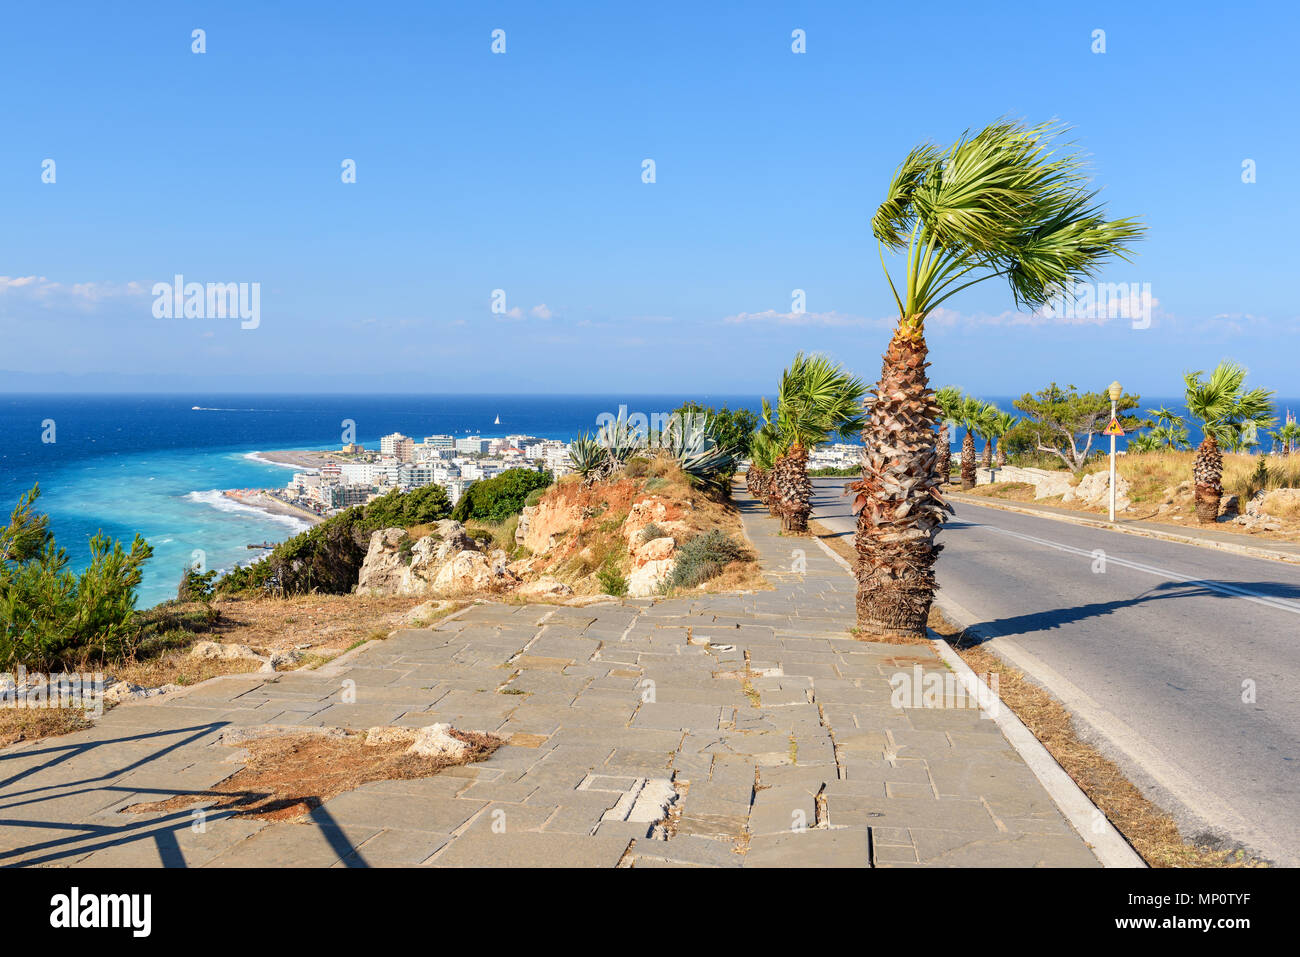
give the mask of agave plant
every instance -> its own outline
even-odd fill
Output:
[[[607,449],[597,438],[584,434],[569,444],[568,453],[570,463],[576,473],[582,476],[584,483],[589,485],[602,478],[610,470],[611,460]]]
[[[764,424],[773,428],[783,449],[773,467],[773,477],[784,531],[805,532],[811,509],[811,483],[807,471],[808,452],[833,436],[848,437],[861,429],[863,423],[861,405],[865,384],[825,356],[800,352],[781,376],[776,415],[764,399]]]
[[[854,504],[860,515],[856,537],[859,627],[863,632],[923,636],[935,586],[933,566],[941,546],[935,541],[949,507],[940,498],[933,424],[940,411],[926,376],[925,318],[945,300],[980,281],[1004,276],[1017,305],[1047,305],[1068,282],[1090,276],[1107,257],[1122,254],[1142,230],[1131,220],[1106,221],[1088,185],[1078,153],[1053,154],[1050,141],[1058,129],[999,121],[943,150],[928,144],[914,148],[899,165],[871,224],[880,248],[881,262],[898,308],[898,323],[882,361],[881,378],[866,402],[863,473]],[[906,253],[905,279],[896,286],[884,258],[884,250]]]
[[[1204,380],[1202,371],[1185,373],[1185,401],[1191,415],[1201,421],[1204,438],[1197,450],[1193,468],[1197,519],[1203,523],[1212,523],[1217,519],[1222,493],[1223,462],[1220,443],[1234,449],[1254,442],[1256,430],[1274,425],[1271,402],[1273,393],[1260,387],[1246,392],[1244,385],[1247,369],[1234,362],[1225,359]]]

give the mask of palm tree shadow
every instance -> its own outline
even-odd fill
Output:
[[[1087,603],[1068,608],[1054,609],[980,622],[967,627],[957,647],[964,648],[974,647],[997,638],[1055,631],[1076,623],[1113,614],[1124,609],[1164,600],[1197,597],[1240,600],[1241,596],[1223,592],[1211,586],[1221,583],[1204,581],[1170,582],[1159,583],[1137,597]],[[1300,600],[1300,586],[1284,582],[1253,582],[1233,586],[1281,600]]]

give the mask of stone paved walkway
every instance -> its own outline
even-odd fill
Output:
[[[926,647],[859,643],[847,631],[854,621],[854,581],[810,540],[781,537],[773,520],[742,498],[745,524],[775,590],[746,594],[600,604],[587,607],[483,604],[431,629],[401,631],[341,662],[313,672],[222,678],[183,694],[118,706],[89,731],[0,751],[0,864],[203,866],[664,866],[1096,866],[1096,859],[994,724],[972,709],[891,708],[889,676],[921,666],[926,673],[947,671]],[[302,822],[266,823],[213,812],[196,831],[191,809],[146,815],[119,813],[126,806],[210,787],[236,770],[218,737],[230,725],[424,726],[439,720],[509,739],[488,761],[420,780],[379,782],[336,796]],[[677,812],[664,840],[662,802],[675,793]],[[355,687],[355,703],[343,703],[345,687]]]

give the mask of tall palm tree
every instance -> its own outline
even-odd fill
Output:
[[[1197,519],[1203,523],[1212,523],[1217,519],[1222,492],[1223,463],[1219,443],[1238,448],[1247,438],[1252,444],[1257,429],[1271,426],[1276,420],[1272,415],[1272,392],[1259,387],[1246,392],[1244,385],[1247,369],[1234,362],[1224,359],[1204,380],[1202,371],[1185,373],[1185,400],[1190,414],[1201,422],[1204,438],[1197,451],[1193,469]]]
[[[933,428],[939,410],[928,384],[924,319],[943,302],[972,284],[1005,276],[1017,305],[1046,305],[1070,281],[1089,277],[1107,257],[1126,253],[1126,243],[1142,234],[1132,220],[1106,221],[1089,188],[1078,153],[1052,153],[1056,128],[999,121],[977,133],[964,135],[946,151],[929,144],[912,149],[898,168],[871,223],[898,312],[898,323],[883,359],[880,380],[867,400],[862,479],[853,486],[859,521],[856,535],[859,627],[863,632],[923,636],[935,586],[933,566],[941,547],[935,540],[949,508],[939,495]],[[905,278],[896,286],[884,261],[884,249],[906,253]]]
[[[976,425],[976,434],[985,442],[981,455],[981,467],[987,469],[992,468],[993,458],[993,441],[995,437],[996,418],[1000,411],[994,403],[985,402]]]
[[[976,486],[976,450],[974,438],[985,414],[985,404],[975,397],[965,396],[960,407],[960,421],[965,430],[961,450],[961,486],[964,491]]]
[[[997,440],[996,463],[998,467],[1004,467],[1007,463],[1007,458],[1003,443],[1004,436],[1020,421],[1019,417],[1007,412],[998,410],[992,420],[991,429],[993,437]]]
[[[863,423],[862,401],[866,388],[861,379],[852,375],[824,355],[799,353],[782,374],[775,417],[764,399],[765,426],[771,427],[782,452],[775,462],[772,474],[784,531],[806,532],[811,506],[811,482],[807,473],[808,452],[834,436],[846,438],[861,430]]]
[[[962,398],[960,390],[955,386],[945,386],[935,392],[935,401],[941,415],[936,446],[938,455],[936,463],[940,484],[946,483],[949,479],[951,466],[951,444],[950,433],[957,426]]]

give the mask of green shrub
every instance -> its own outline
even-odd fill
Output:
[[[644,490],[648,492],[653,492],[663,490],[671,487],[673,483],[668,479],[661,476],[657,476],[649,479],[645,482]]]
[[[211,570],[201,573],[192,566],[186,566],[177,590],[177,602],[209,602],[214,595],[214,581],[217,576],[217,571]]]
[[[429,485],[407,491],[395,490],[363,506],[355,506],[276,546],[266,558],[249,566],[234,569],[217,582],[217,593],[269,592],[279,594],[302,594],[314,591],[332,594],[347,594],[356,585],[360,569],[368,550],[370,535],[376,530],[392,527],[408,528],[448,518],[452,509],[446,492],[441,486]]]
[[[695,536],[680,547],[672,575],[667,584],[672,588],[684,588],[693,587],[719,574],[729,562],[746,559],[749,555],[747,548],[719,529],[713,529]]]
[[[644,527],[640,533],[640,541],[644,543],[660,538],[669,537],[669,533],[656,523],[652,522]]]
[[[502,522],[511,515],[519,513],[525,505],[530,493],[551,485],[552,477],[549,472],[538,472],[532,469],[519,468],[508,470],[493,478],[477,481],[468,487],[453,511],[452,517],[458,521],[463,522],[474,519],[496,522]]]
[[[79,576],[66,570],[68,554],[57,546],[48,528],[48,517],[32,511],[41,491],[35,486],[19,500],[6,526],[0,529],[0,669],[11,670],[20,665],[35,670],[77,667],[91,660],[115,659],[131,651],[136,634],[133,624],[135,594],[141,579],[143,563],[152,555],[152,548],[137,535],[128,552],[116,541],[100,533],[90,539],[91,563]]]
[[[539,504],[546,491],[546,488],[538,488],[528,493],[525,499],[525,506],[535,506]]]
[[[647,475],[651,466],[650,460],[644,457],[629,458],[624,467],[625,474],[629,477],[637,478]]]
[[[629,587],[626,579],[615,565],[607,565],[598,572],[597,577],[604,593],[619,597],[625,596]]]

